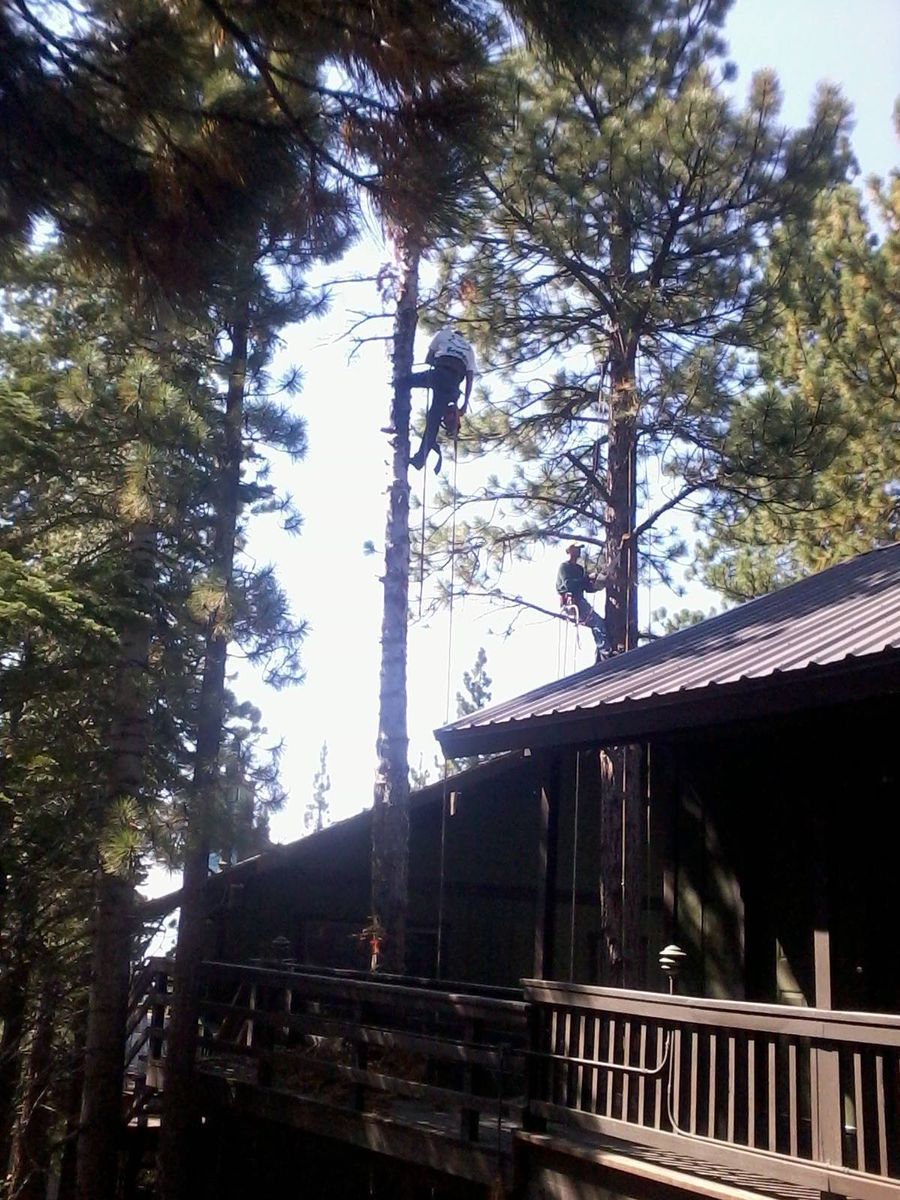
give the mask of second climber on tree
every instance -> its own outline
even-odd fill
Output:
[[[567,559],[559,566],[555,585],[561,605],[574,607],[578,615],[578,623],[591,629],[596,648],[595,662],[599,662],[608,657],[605,623],[585,597],[585,593],[593,593],[604,589],[607,581],[605,573],[589,574],[578,561],[585,549],[582,545],[573,543],[566,548]]]
[[[437,475],[441,467],[442,455],[438,442],[438,435],[442,423],[454,433],[458,425],[458,419],[466,411],[473,386],[476,363],[474,351],[465,337],[448,325],[440,330],[431,341],[426,358],[431,369],[407,375],[404,380],[412,387],[432,388],[432,397],[420,446],[410,460],[411,466],[422,470],[430,449],[437,453],[437,462],[434,469]],[[465,381],[465,391],[462,404],[458,405],[460,388]]]

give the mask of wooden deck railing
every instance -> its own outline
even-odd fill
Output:
[[[528,1112],[532,1124],[549,1120],[615,1137],[653,1150],[667,1151],[785,1181],[873,1200],[900,1196],[900,1017],[680,997],[529,980],[524,985],[529,1025]]]
[[[361,1109],[397,1106],[397,1102],[457,1114],[462,1141],[478,1141],[481,1117],[494,1121],[497,1131],[504,1116],[518,1117],[524,1100],[525,1005],[516,993],[498,989],[466,987],[465,992],[423,981],[308,969],[205,963],[201,1045],[206,1055],[237,1055],[255,1060],[258,1083],[283,1087]]]
[[[403,1121],[431,1111],[453,1115],[462,1142],[482,1140],[487,1119],[500,1135],[502,1121],[535,1130],[551,1122],[551,1132],[595,1132],[648,1153],[675,1153],[683,1159],[866,1200],[900,1200],[900,1017],[702,999],[528,980],[524,992],[283,965],[205,963],[203,969],[201,1053],[212,1071],[227,1063],[246,1081],[365,1111],[385,1111]],[[162,1084],[166,1014],[171,998],[165,960],[157,960],[136,980],[132,1046],[147,1054],[149,1093]]]

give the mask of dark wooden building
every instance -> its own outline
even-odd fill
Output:
[[[414,796],[410,852],[410,968],[443,1016],[428,1036],[438,1037],[453,1012],[470,1014],[454,1046],[489,1043],[505,1067],[525,1049],[500,1091],[521,1093],[517,1110],[498,1101],[496,1157],[508,1186],[529,1197],[770,1196],[900,1198],[900,959],[896,820],[900,715],[900,545],[877,551],[572,676],[438,729],[444,753],[500,756]],[[354,970],[365,965],[359,937],[368,913],[370,815],[363,815],[231,870],[217,879],[210,956],[246,971],[271,969],[274,939],[285,961],[269,982],[296,1012],[324,1012],[331,977],[357,994],[358,1028],[386,1028],[391,1021]],[[491,1171],[433,1149],[403,1157],[484,1184]],[[674,945],[685,953],[673,996],[658,956]],[[394,1009],[425,1003],[411,985],[395,994]],[[484,1148],[469,1109],[467,1146]],[[387,1034],[405,1046],[424,1034]],[[464,1075],[470,1099],[477,1070]]]

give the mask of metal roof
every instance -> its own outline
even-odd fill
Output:
[[[647,732],[646,713],[665,710],[673,728],[677,726],[677,707],[701,699],[718,701],[747,692],[758,698],[762,687],[805,684],[814,679],[825,685],[839,673],[888,660],[893,668],[900,663],[900,550],[899,544],[876,550],[580,672],[462,718],[434,731],[447,754],[528,745],[531,732],[591,721],[595,734],[604,734],[604,724],[616,715],[608,733],[625,738]],[[666,722],[659,716],[652,728],[663,728]]]

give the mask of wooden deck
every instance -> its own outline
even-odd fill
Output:
[[[680,998],[530,980],[519,993],[297,968],[207,963],[200,1075],[204,1106],[236,1111],[491,1187],[499,1179],[508,1193],[560,1197],[596,1194],[698,1196],[719,1200],[811,1200],[841,1196],[861,1200],[900,1200],[900,1018]],[[158,970],[146,994],[146,1047],[153,1049],[150,1078],[161,1084],[160,1059],[169,994]]]

